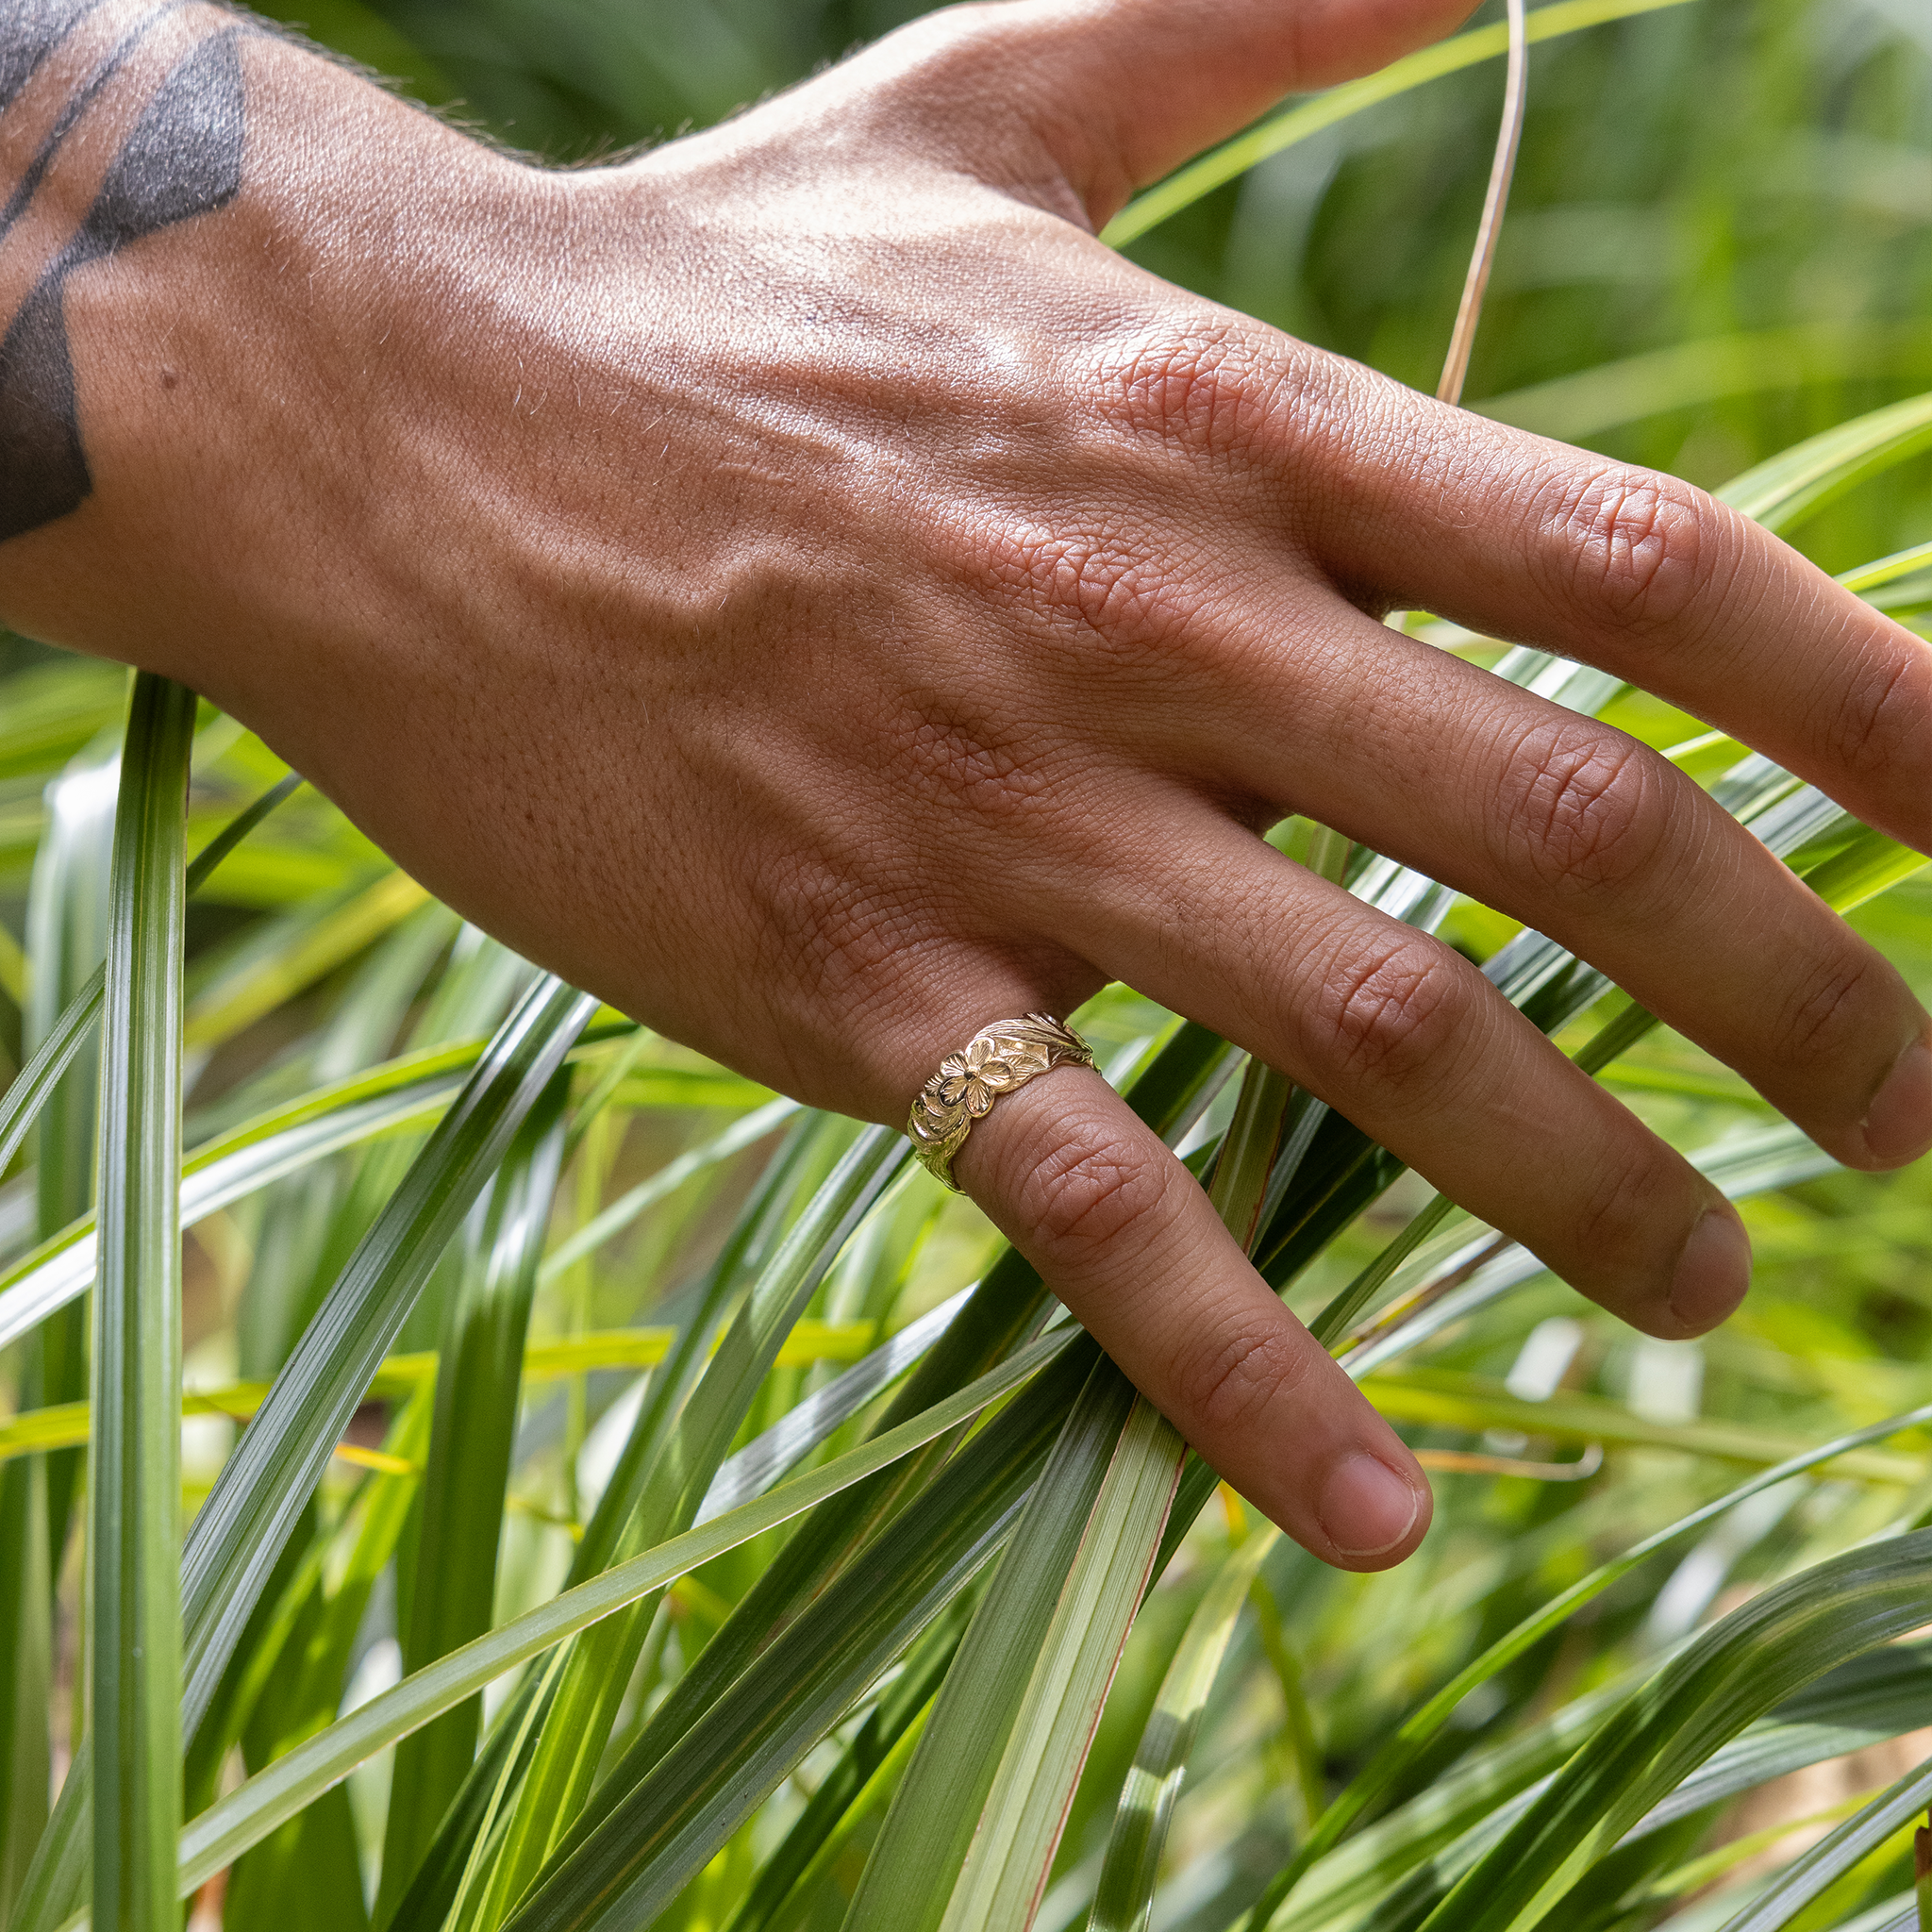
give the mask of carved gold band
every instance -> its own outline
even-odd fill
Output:
[[[1076,1032],[1051,1014],[1032,1013],[1019,1019],[996,1022],[981,1029],[962,1051],[947,1057],[913,1103],[907,1130],[919,1161],[945,1186],[958,1191],[951,1172],[953,1159],[967,1139],[974,1121],[988,1115],[995,1099],[1058,1065],[1092,1066],[1094,1055]]]

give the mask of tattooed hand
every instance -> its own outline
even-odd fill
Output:
[[[1710,1327],[1744,1291],[1745,1237],[1713,1189],[1526,1024],[1464,960],[1275,855],[1257,830],[1302,809],[1557,937],[1739,1070],[1841,1159],[1883,1167],[1932,1141],[1928,1021],[1895,974],[1686,779],[1640,745],[1386,628],[1376,613],[1412,603],[1604,666],[1744,738],[1902,840],[1932,844],[1932,651],[1685,485],[1484,424],[1158,282],[1092,239],[1125,194],[1290,92],[1364,71],[1452,25],[1463,0],[1027,0],[937,15],[745,117],[624,166],[551,175],[492,153],[233,15],[187,0],[13,0],[0,24],[0,616],[37,635],[171,673],[252,724],[437,892],[523,951],[675,1036],[813,1103],[899,1123],[925,1074],[988,1020],[1073,1007],[1116,976],[1258,1052],[1630,1322],[1667,1337]],[[1250,1270],[1189,1176],[1091,1073],[1065,1068],[1000,1099],[960,1152],[957,1174],[1135,1379],[1230,1480],[1319,1556],[1358,1569],[1398,1560],[1426,1525],[1427,1490],[1410,1455]]]

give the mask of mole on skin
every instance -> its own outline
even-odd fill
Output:
[[[200,42],[175,64],[127,133],[87,215],[25,298],[0,338],[0,541],[35,529],[76,509],[92,490],[81,435],[63,298],[71,275],[165,228],[225,208],[241,192],[244,142],[243,94],[238,28],[227,28]],[[99,0],[41,0],[0,26],[0,109],[12,99],[59,42]],[[76,92],[83,105],[137,51],[144,29],[174,8],[161,6],[137,25]],[[79,115],[65,115],[35,166],[42,175]],[[162,371],[163,387],[175,387],[175,373]]]

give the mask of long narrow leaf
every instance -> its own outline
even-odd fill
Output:
[[[927,1932],[946,1919],[948,1896],[974,1840],[1040,1651],[1136,1397],[1113,1365],[1103,1360],[1092,1372],[1031,1497],[949,1673],[846,1917],[846,1932]]]
[[[1147,1588],[1187,1447],[1170,1423],[1143,1397],[1136,1401],[1108,1469],[999,1765],[971,1853],[955,1888],[943,1923],[946,1932],[979,1932],[1029,1926],[1043,1892],[1069,1805],[1133,1620]]]
[[[1506,53],[1507,31],[1498,24],[1476,29],[1408,56],[1370,75],[1337,88],[1274,117],[1185,168],[1128,204],[1103,230],[1103,240],[1120,248],[1261,161],[1337,123],[1434,79]],[[1528,41],[1534,43],[1679,3],[1679,0],[1563,0],[1528,15]]]
[[[1089,1924],[1090,1932],[1147,1932],[1167,1834],[1201,1716],[1240,1613],[1260,1564],[1279,1539],[1273,1527],[1251,1533],[1224,1561],[1191,1618],[1161,1684],[1124,1785],[1104,1858]]]
[[[1503,1932],[1521,1913],[1548,1910],[1581,1880],[1593,1859],[1673,1787],[1755,1718],[1831,1667],[1924,1624],[1926,1584],[1932,1579],[1932,1532],[1919,1532],[1834,1559],[1766,1591],[1705,1632],[1630,1699],[1426,1919],[1426,1932]]]
[[[449,1306],[438,1369],[434,1419],[403,1648],[405,1671],[418,1671],[490,1628],[495,1593],[498,1548],[530,1308],[562,1152],[569,1073],[560,1071],[525,1123],[493,1183],[475,1213],[462,1279]],[[399,1899],[474,1758],[481,1720],[480,1698],[458,1707],[405,1740],[397,1752],[384,1846],[378,1917]]]
[[[116,1932],[153,1932],[171,1916],[175,1842],[181,1818],[179,1522],[180,1234],[178,1213],[186,790],[197,700],[190,691],[145,672],[134,679],[115,827],[103,1030],[100,1180],[101,1269],[94,1318],[92,1399],[96,1425],[91,1474],[89,1631],[91,1739],[97,1790],[92,1840],[96,1920]]]
[[[689,1527],[786,1335],[803,1313],[849,1234],[910,1159],[910,1146],[898,1135],[874,1127],[855,1142],[760,1274],[670,1428],[623,1534],[622,1551],[659,1542]],[[650,1606],[641,1604],[581,1641],[560,1666],[554,1701],[491,1878],[476,1923],[494,1924],[524,1892],[587,1799],[645,1632]]]
[[[104,962],[60,1012],[28,1061],[0,1098],[0,1173],[6,1170],[25,1137],[99,1019],[104,994],[106,967]],[[185,890],[191,897],[252,830],[302,782],[291,774],[241,813],[188,866]]]
[[[268,1569],[413,1299],[528,1113],[595,1009],[596,1001],[553,979],[535,986],[504,1026],[311,1324],[195,1521],[182,1561],[185,1714],[191,1725],[198,1722]]]
[[[373,1700],[276,1762],[190,1824],[182,1838],[178,1890],[183,1896],[364,1760],[479,1691],[506,1672],[708,1560],[802,1511],[950,1429],[1022,1385],[1063,1350],[1071,1335],[1045,1336],[962,1391],[895,1429],[714,1521],[609,1570],[450,1655]]]

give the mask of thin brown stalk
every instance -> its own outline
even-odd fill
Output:
[[[1483,211],[1437,394],[1439,400],[1455,406],[1460,401],[1517,159],[1526,103],[1527,46],[1524,0],[1507,0],[1509,41],[1504,107]]]

